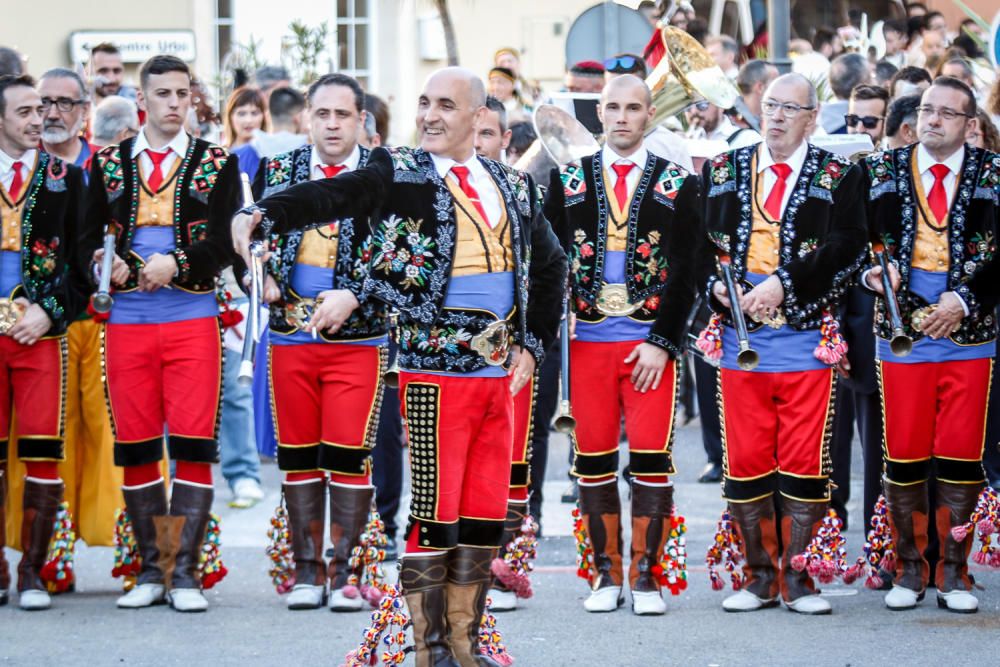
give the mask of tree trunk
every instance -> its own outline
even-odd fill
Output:
[[[448,6],[447,0],[435,0],[435,4],[438,10],[442,24],[444,34],[449,66],[457,66],[459,63],[457,43],[455,33]]]

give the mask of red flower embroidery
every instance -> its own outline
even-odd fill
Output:
[[[590,257],[594,255],[594,250],[590,244],[585,244],[580,247],[580,255],[583,257]]]
[[[637,247],[636,251],[644,258],[648,258],[651,252],[651,247],[648,242],[644,243]]]

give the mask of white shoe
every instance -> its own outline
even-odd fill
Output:
[[[254,506],[264,498],[264,492],[260,484],[255,480],[251,478],[239,478],[233,485],[233,499],[230,503],[230,507],[244,509]]]
[[[130,591],[118,598],[117,603],[117,607],[125,609],[132,609],[143,608],[165,603],[165,588],[163,584],[141,584],[137,585]]]
[[[296,584],[289,593],[286,601],[288,610],[305,610],[318,609],[324,605],[326,596],[326,591],[325,586],[316,585]]]
[[[341,612],[361,611],[367,604],[366,600],[358,592],[354,598],[345,595],[343,589],[337,589],[330,592],[329,601],[329,607],[331,611]]]
[[[746,589],[741,590],[725,598],[722,604],[724,610],[728,612],[748,612],[776,606],[778,603],[778,598],[772,598],[766,599],[760,598]]]
[[[633,613],[637,615],[661,615],[665,614],[667,607],[659,591],[638,591],[632,590],[633,608]]]
[[[169,591],[169,597],[170,603],[173,609],[179,612],[189,613],[192,612],[203,612],[207,610],[209,605],[207,600],[199,589],[189,588],[183,589],[180,588]]]
[[[923,599],[923,593],[915,591],[904,586],[894,584],[892,588],[884,597],[884,602],[889,609],[895,611],[912,609],[916,607],[917,603]]]
[[[584,607],[586,611],[593,613],[613,612],[624,603],[624,599],[621,586],[607,586],[591,592],[589,596],[584,602]]]
[[[30,611],[45,610],[51,608],[51,597],[46,591],[33,589],[24,591],[19,593],[19,605],[22,610]]]
[[[491,588],[488,593],[488,597],[490,600],[490,610],[494,612],[512,611],[517,609],[517,597],[514,592]]]
[[[832,610],[830,603],[826,600],[817,594],[803,596],[795,600],[785,602],[788,609],[797,613],[808,615],[821,615],[830,614]]]
[[[938,591],[937,596],[938,606],[952,612],[969,614],[978,612],[978,599],[968,591],[957,589],[946,593]]]

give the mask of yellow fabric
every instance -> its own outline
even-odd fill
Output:
[[[622,204],[618,202],[614,189],[615,178],[610,174],[607,169],[603,169],[603,174],[605,189],[609,206],[609,215],[606,250],[623,252],[627,250],[629,210],[635,193],[634,189],[627,186],[628,200]]]
[[[21,229],[21,207],[24,201],[28,188],[23,186],[19,201],[15,203],[11,201],[8,193],[4,190],[0,199],[0,226],[2,226],[2,238],[0,238],[0,251],[20,252],[22,248]]]
[[[175,197],[175,191],[178,186],[180,179],[176,178],[181,160],[174,160],[170,173],[166,175],[159,191],[154,194],[150,194],[150,189],[144,177],[142,186],[139,190],[139,199],[136,217],[136,226],[173,226],[173,204]]]
[[[457,276],[509,271],[513,270],[509,223],[505,210],[501,206],[501,218],[496,226],[491,228],[487,221],[483,220],[477,209],[450,176],[444,180],[456,201],[455,211],[457,227],[457,240],[452,275]],[[502,203],[502,195],[497,191],[497,196]]]
[[[311,229],[304,232],[298,252],[297,263],[324,268],[335,268],[338,245],[339,229],[338,223],[332,223],[328,225],[324,225],[316,229]]]
[[[917,151],[913,151],[911,162],[911,174],[918,203],[917,210],[917,226],[911,266],[918,269],[935,272],[942,272],[947,271],[949,263],[948,214],[943,221],[937,220],[928,202],[921,177],[917,165],[916,155]],[[928,221],[929,216],[934,226],[942,230],[934,229]],[[960,179],[956,179],[956,188],[958,183]]]
[[[764,209],[762,186],[762,180],[757,173],[754,186],[754,204],[752,208],[752,225],[747,258],[747,272],[766,275],[773,274],[779,266],[780,254],[780,224],[774,221]],[[751,164],[752,173],[756,173],[756,155]]]

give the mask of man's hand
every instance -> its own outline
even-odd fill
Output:
[[[716,299],[726,308],[731,309],[732,305],[729,298],[728,290],[724,281],[720,280],[713,284],[712,292]],[[739,297],[742,303],[744,293],[741,285],[737,284],[738,297]]]
[[[867,287],[881,296],[885,296],[883,287],[882,276],[882,270],[880,265],[876,265],[865,274],[865,280]],[[890,283],[894,292],[898,291],[901,281],[900,273],[894,264],[888,263],[888,270]]]
[[[511,377],[510,388],[511,395],[516,395],[527,383],[533,377],[536,366],[536,362],[533,355],[529,352],[524,351],[521,346],[515,345],[511,348],[512,361],[511,366],[508,372],[508,376]]]
[[[767,317],[774,317],[784,300],[784,290],[780,280],[777,275],[772,275],[749,291],[741,301],[743,311],[759,319]]]
[[[273,277],[268,273],[265,277],[261,297],[264,304],[271,304],[281,299],[281,293]]]
[[[14,301],[25,308],[24,314],[18,322],[6,334],[20,344],[31,346],[52,327],[52,322],[48,315],[39,305],[30,303],[27,299],[20,297]]]
[[[317,299],[323,301],[314,309],[310,324],[310,329],[317,331],[325,330],[331,333],[336,333],[360,304],[355,295],[350,290],[340,289],[338,290],[327,290],[318,294]]]
[[[571,312],[567,315],[568,319],[568,328],[569,336],[570,340],[574,340],[577,338],[576,331],[576,327],[577,319],[576,314]]]
[[[111,284],[120,287],[125,285],[129,276],[129,268],[126,262],[116,254],[112,262]],[[92,258],[98,269],[98,280],[100,280],[100,269],[102,265],[104,256],[104,248],[99,248],[94,253]]]
[[[960,299],[954,292],[945,292],[941,294],[935,310],[923,320],[921,328],[924,333],[934,339],[939,339],[948,336],[959,328],[962,320],[966,315]]]
[[[843,355],[840,360],[836,363],[834,367],[836,371],[842,378],[846,379],[850,378],[851,365],[846,355]]]
[[[231,225],[232,237],[234,250],[241,256],[247,266],[251,266],[251,258],[249,248],[253,232],[261,221],[263,217],[261,211],[255,211],[253,214],[239,213],[234,216]]]
[[[636,391],[643,393],[650,389],[657,390],[660,384],[666,364],[669,359],[669,355],[665,350],[649,343],[643,342],[636,346],[624,360],[626,364],[636,362],[631,375],[631,380]]]
[[[178,267],[175,257],[169,254],[154,253],[148,259],[140,272],[139,281],[139,290],[146,292],[154,292],[171,282],[178,272]]]

